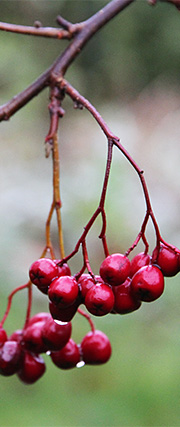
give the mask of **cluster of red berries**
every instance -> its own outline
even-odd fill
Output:
[[[16,374],[23,383],[28,384],[32,384],[38,380],[44,374],[46,367],[44,360],[41,354],[45,353],[49,354],[53,363],[59,368],[64,369],[68,369],[86,364],[101,364],[107,362],[111,355],[111,345],[108,338],[105,334],[98,330],[91,331],[83,338],[81,343],[78,346],[71,337],[72,330],[72,326],[71,322],[65,323],[54,321],[50,313],[41,312],[33,316],[29,321],[27,327],[23,330],[16,330],[9,338],[3,328],[0,329],[0,375],[9,376]]]
[[[88,312],[96,316],[103,316],[109,313],[125,314],[138,309],[141,305],[142,301],[149,302],[153,301],[160,297],[164,289],[164,276],[175,276],[180,270],[180,252],[161,243],[160,248],[155,248],[151,256],[147,253],[139,253],[130,261],[127,256],[117,253],[107,256],[100,266],[99,277],[91,274],[83,274],[79,276],[71,276],[71,271],[66,263],[61,265],[61,261],[42,258],[33,263],[29,271],[30,280],[43,293],[48,295],[49,301],[49,313],[39,313],[33,316],[23,330],[17,330],[8,338],[4,329],[0,327],[0,374],[7,376],[15,374],[26,384],[31,384],[38,380],[45,372],[45,363],[41,353],[49,354],[54,364],[61,369],[68,369],[85,364],[97,365],[107,362],[111,355],[111,345],[107,336],[102,332],[92,327],[90,332],[83,338],[80,344],[76,344],[71,337],[72,329],[71,320],[79,309],[80,304],[84,304]]]

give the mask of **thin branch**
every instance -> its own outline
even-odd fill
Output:
[[[39,36],[44,37],[62,39],[71,39],[72,35],[69,31],[51,27],[45,27],[39,26],[41,27],[19,25],[2,22],[0,22],[0,30],[20,34],[35,36]]]
[[[136,0],[113,0],[101,10],[86,21],[78,25],[78,32],[74,34],[74,39],[66,49],[44,73],[28,87],[25,90],[18,94],[0,108],[0,121],[7,120],[15,113],[37,95],[46,87],[53,83],[60,82],[66,71],[75,58],[81,51],[87,42],[91,39],[93,35],[109,21],[131,3]]]

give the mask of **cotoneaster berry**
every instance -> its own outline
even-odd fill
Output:
[[[108,256],[102,263],[100,267],[100,275],[104,281],[113,286],[117,286],[123,283],[129,275],[130,271],[130,262],[128,258],[124,255],[119,253],[115,253],[113,254]]]
[[[164,276],[171,277],[176,275],[179,271],[179,257],[177,253],[173,250],[169,248],[162,244],[161,243],[159,251],[155,248],[152,255],[152,261],[160,267],[162,272]]]
[[[3,346],[0,349],[0,374],[6,376],[10,376],[16,373],[19,369],[21,365],[23,354],[23,353],[22,349],[20,345],[17,341],[13,341],[7,340],[9,341],[4,342]]]
[[[54,261],[58,268],[58,277],[65,276],[71,276],[71,271],[67,263],[65,263],[62,265],[60,265],[60,262],[62,261],[58,260],[54,260]]]
[[[103,316],[107,314],[112,310],[114,303],[114,295],[112,290],[108,285],[101,283],[97,283],[90,288],[86,295],[85,300],[85,305],[88,311],[93,314],[97,316]]]
[[[50,286],[48,292],[49,299],[56,305],[58,305],[58,307],[65,308],[73,304],[76,300],[77,299],[79,290],[77,282],[74,277],[70,276],[61,276],[53,281]]]
[[[51,281],[57,277],[58,277],[58,267],[54,261],[50,259],[46,258],[40,258],[32,264],[29,270],[29,275],[31,282],[37,286],[40,291],[46,294],[47,294],[49,285],[50,285]]]
[[[65,324],[60,324],[56,322],[53,318],[47,320],[44,324],[42,328],[42,339],[45,345],[47,346],[48,350],[50,350],[54,351],[62,349],[67,343],[71,336],[72,326],[70,322]]]
[[[24,330],[22,340],[25,349],[33,353],[43,353],[47,351],[48,349],[42,338],[42,332],[45,321],[39,321],[31,324]]]
[[[62,308],[57,305],[56,305],[50,301],[49,306],[49,310],[53,319],[62,321],[63,322],[67,322],[71,321],[74,316],[75,315],[80,304],[79,298],[77,298],[77,300],[71,306],[64,308]]]
[[[45,363],[43,359],[40,355],[34,354],[31,353],[26,351],[24,354],[23,363],[22,361],[21,367],[19,370],[17,374],[19,378],[23,383],[28,384],[32,384],[39,380],[45,372],[46,368]]]
[[[161,296],[164,290],[164,277],[160,269],[156,266],[152,265],[148,265],[143,267],[139,270],[136,272],[131,281],[131,289],[132,293],[135,297],[141,301],[143,301],[150,302],[155,300]]]
[[[140,308],[142,302],[138,300],[132,292],[131,287],[131,280],[129,277],[123,284],[119,286],[113,287],[114,297],[115,295],[115,300],[114,304],[113,311],[119,314],[126,314],[134,311]]]
[[[80,360],[80,351],[78,346],[71,338],[68,342],[61,350],[53,352],[52,351],[50,355],[53,362],[58,368],[65,369],[70,369],[76,367],[77,364]]]
[[[83,339],[80,346],[83,360],[86,364],[95,365],[106,363],[109,359],[112,351],[110,342],[107,336],[102,332],[98,330],[94,330],[96,331],[90,331]]]
[[[134,277],[132,276],[142,267],[146,265],[149,265],[151,258],[149,254],[144,254],[146,253],[142,252],[138,254],[134,256],[135,257],[131,260],[130,267],[130,277]]]

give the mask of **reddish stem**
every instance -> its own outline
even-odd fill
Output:
[[[88,314],[81,309],[79,307],[78,310],[77,310],[79,314],[80,314],[88,320],[90,327],[92,332],[95,332],[95,327],[93,322],[89,314]]]
[[[24,285],[20,286],[13,290],[8,297],[8,301],[6,310],[4,315],[0,323],[0,327],[3,327],[3,325],[8,315],[11,308],[12,300],[14,295],[18,292],[22,290],[31,286],[31,282],[29,281]]]

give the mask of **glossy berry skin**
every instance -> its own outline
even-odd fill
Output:
[[[42,329],[45,323],[45,321],[39,321],[31,324],[24,330],[22,341],[23,347],[27,350],[36,354],[46,352],[48,349],[44,342],[42,338]]]
[[[79,287],[80,291],[80,295],[83,303],[85,299],[85,297],[90,288],[96,283],[104,283],[103,279],[99,276],[96,275],[94,279],[92,277],[90,274],[82,274],[79,279],[78,282]]]
[[[54,351],[62,349],[66,344],[70,338],[71,336],[72,326],[70,322],[69,322],[65,324],[59,324],[52,318],[47,320],[42,329],[42,338],[44,342],[48,349]]]
[[[61,260],[54,260],[54,261],[56,264],[58,268],[58,277],[65,276],[71,276],[71,271],[67,263],[65,263],[61,266],[58,265],[58,262],[59,264]]]
[[[100,275],[104,281],[105,282],[113,286],[117,286],[123,283],[129,275],[130,271],[130,262],[128,258],[122,254],[118,253],[114,253],[116,254],[109,255],[102,263],[100,269]]]
[[[13,341],[7,340],[4,344],[0,349],[0,374],[6,376],[10,376],[16,373],[19,369],[21,365],[23,353],[20,345],[17,341]]]
[[[31,266],[29,270],[29,276],[32,283],[36,285],[41,292],[47,294],[48,290],[48,288],[53,279],[54,279],[59,276],[58,275],[58,267],[54,261],[50,259],[46,258],[41,258],[34,262]]]
[[[102,316],[108,314],[112,309],[114,305],[114,295],[112,290],[108,285],[101,283],[97,283],[90,288],[86,295],[85,300],[85,305],[88,311],[92,314],[93,314],[97,316]]]
[[[141,304],[141,301],[137,300],[133,295],[131,291],[131,280],[129,277],[123,284],[119,286],[113,287],[114,297],[115,295],[115,301],[113,309],[115,313],[122,314],[126,314],[134,311],[140,308]]]
[[[71,321],[74,316],[75,315],[80,304],[80,302],[78,298],[72,305],[66,308],[61,308],[54,304],[50,301],[49,306],[49,310],[53,319],[58,320],[63,322],[67,322]]]
[[[77,282],[74,277],[70,276],[61,276],[53,281],[50,286],[48,292],[49,299],[56,305],[57,305],[62,308],[65,308],[71,305],[75,302],[78,295],[79,290]]]
[[[155,248],[152,255],[152,260],[155,260],[155,264],[156,264],[160,267],[162,272],[164,276],[170,277],[174,276],[178,273],[179,269],[179,256],[171,249],[162,245],[161,243],[159,252],[158,253],[156,248]]]
[[[4,344],[5,340],[6,342],[8,338],[7,337],[6,331],[1,327],[0,328],[0,347]]]
[[[53,362],[58,368],[65,369],[70,369],[76,367],[77,364],[80,360],[80,351],[78,346],[71,338],[66,345],[59,351],[51,352],[51,358]]]
[[[164,277],[161,271],[158,267],[153,265],[148,265],[150,266],[145,266],[136,272],[131,281],[131,290],[134,296],[141,301],[143,301],[150,302],[155,300],[160,297],[164,290]]]
[[[46,369],[46,367],[43,359],[40,355],[36,355],[28,352],[25,352],[24,357],[21,368],[20,369],[17,374],[19,378],[23,383],[28,384],[32,384],[34,383],[41,378],[44,373]]]
[[[98,330],[94,330],[96,331],[90,331],[83,339],[80,346],[81,347],[82,357],[83,361],[87,364],[93,365],[97,365],[105,363],[109,360],[112,351],[110,342],[107,336],[102,332]]]
[[[142,252],[138,254],[134,256],[135,257],[131,260],[130,267],[130,277],[134,277],[132,276],[142,267],[146,265],[149,265],[151,258],[149,254],[144,254],[146,253]]]

